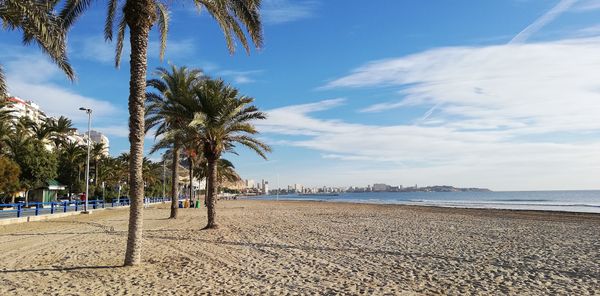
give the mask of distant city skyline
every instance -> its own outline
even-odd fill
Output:
[[[174,4],[165,60],[158,60],[159,42],[154,31],[149,46],[149,79],[156,67],[171,64],[202,68],[209,75],[222,78],[239,88],[241,93],[255,98],[258,107],[269,114],[268,120],[259,123],[260,137],[274,147],[267,162],[242,149],[239,156],[226,154],[244,179],[268,179],[273,188],[279,175],[280,184],[347,186],[355,184],[447,184],[459,187],[482,187],[494,190],[532,190],[599,189],[600,151],[600,0],[508,1],[480,1],[460,0],[433,4],[420,1],[344,2],[343,14],[338,8],[339,1],[320,1],[264,0],[263,4],[265,48],[247,55],[239,48],[235,55],[229,55],[221,33],[209,15],[196,16],[191,5]],[[128,64],[124,62],[120,69],[113,68],[114,45],[102,39],[105,7],[96,3],[69,34],[69,57],[78,75],[77,83],[71,83],[36,47],[22,47],[20,32],[4,32],[0,37],[1,54],[10,92],[14,95],[35,102],[51,116],[65,115],[73,120],[77,128],[85,131],[87,117],[77,108],[84,106],[94,109],[92,127],[109,138],[112,156],[129,151],[127,118]],[[147,153],[155,138],[150,133],[146,138]],[[147,156],[154,160],[160,159],[160,152]],[[207,28],[200,33],[188,25]]]

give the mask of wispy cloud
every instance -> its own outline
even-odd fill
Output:
[[[263,7],[261,11],[262,16],[265,22],[269,24],[279,24],[296,21],[312,17],[318,7],[318,3],[315,1],[301,1],[279,0],[267,0],[262,2]]]
[[[69,117],[76,123],[84,123],[87,118],[84,113],[77,109],[82,106],[87,106],[93,109],[96,117],[107,117],[116,116],[123,113],[118,108],[108,101],[79,94],[72,90],[57,83],[57,79],[63,79],[64,75],[57,69],[56,65],[52,64],[44,57],[38,54],[33,55],[25,54],[16,54],[11,57],[9,61],[5,64],[7,73],[9,89],[10,93],[23,99],[32,100],[39,105],[48,115],[55,116],[59,116],[63,115]]]
[[[109,136],[123,138],[127,138],[129,134],[129,129],[127,125],[102,125],[104,126],[95,127],[94,129],[101,132],[106,135]]]
[[[363,109],[359,110],[359,112],[366,113],[379,112],[387,110],[400,108],[404,106],[406,106],[406,102],[402,101],[399,101],[395,102],[386,102],[374,104]]]
[[[600,24],[596,24],[596,25],[589,26],[578,30],[570,34],[574,37],[588,37],[599,36],[600,34]]]
[[[321,152],[324,158],[365,164],[362,170],[362,180],[387,181],[388,175],[396,178],[389,183],[429,183],[476,184],[498,189],[583,188],[597,188],[588,176],[600,167],[600,154],[594,151],[600,147],[600,122],[597,118],[600,113],[600,83],[598,79],[600,62],[600,38],[582,38],[547,42],[471,47],[450,47],[434,49],[398,58],[374,61],[354,70],[350,74],[327,83],[324,89],[339,89],[397,87],[401,101],[374,104],[362,111],[389,111],[395,108],[431,107],[430,111],[409,124],[397,125],[367,125],[337,118],[320,119],[314,116],[306,105],[291,106],[268,111],[271,115],[263,128],[268,132],[287,135],[303,135],[300,139],[288,140],[288,145],[307,148]],[[345,177],[359,179],[360,172]],[[316,106],[329,106],[326,100]],[[376,165],[365,165],[374,161]]]
[[[233,70],[222,70],[215,73],[219,76],[223,76],[232,80],[236,84],[246,84],[256,82],[256,80],[255,76],[262,73],[264,71],[260,70],[239,71]]]
[[[315,172],[306,172],[326,175],[332,172],[331,181],[343,184],[362,184],[376,182],[388,182],[394,184],[454,184],[460,186],[485,186],[496,189],[583,188],[595,188],[594,173],[600,165],[600,141],[590,141],[567,143],[557,143],[550,141],[537,141],[530,139],[515,140],[510,132],[503,131],[465,130],[452,124],[433,126],[422,126],[414,124],[398,125],[379,125],[355,123],[337,118],[324,119],[315,117],[312,113],[338,107],[344,100],[326,100],[317,103],[288,106],[266,111],[270,115],[266,121],[259,123],[260,130],[267,134],[287,135],[294,138],[278,144],[306,148],[321,152],[323,159],[334,159],[336,168],[331,171],[330,164],[314,168]],[[352,165],[341,168],[346,163]]]
[[[534,132],[538,133],[564,131],[584,132],[600,129],[600,122],[596,118],[600,108],[598,75],[600,38],[585,38],[541,43],[479,47],[456,47],[435,49],[399,58],[372,62],[355,70],[351,74],[328,83],[327,88],[351,88],[393,86],[404,87],[399,93],[403,100],[370,106],[365,111],[381,111],[402,107],[443,105],[438,108],[440,118],[456,117],[461,119],[452,121],[456,126],[504,129],[516,126],[524,133]]]
[[[599,10],[600,8],[600,0],[580,0],[574,7],[573,5],[573,10],[577,12],[585,12]]]
[[[113,43],[105,42],[102,36],[98,35],[73,40],[70,50],[73,56],[77,58],[95,61],[110,64],[114,64],[115,58],[115,44]],[[184,39],[182,40],[169,40],[167,44],[167,48],[165,52],[165,59],[181,57],[192,54],[195,50],[195,46],[192,39]],[[159,59],[160,43],[155,40],[150,40],[148,47],[148,54],[150,58]],[[128,42],[125,42],[122,55],[125,58],[129,56],[130,50],[130,46]]]
[[[537,19],[523,30],[516,35],[509,43],[520,43],[524,42],[541,29],[559,16],[570,8],[578,0],[561,0],[559,3],[543,15]]]

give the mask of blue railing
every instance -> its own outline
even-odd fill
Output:
[[[4,218],[8,218],[44,215],[49,214],[83,211],[85,210],[85,201],[81,201],[76,201],[39,202],[0,204],[0,219]],[[106,202],[97,199],[95,200],[89,200],[88,203],[89,210],[105,208],[111,208],[131,205],[129,199],[115,199],[110,202]],[[145,204],[170,201],[170,198],[145,198],[144,201]]]

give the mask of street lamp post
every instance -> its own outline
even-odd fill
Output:
[[[87,151],[86,172],[86,191],[84,209],[83,213],[87,214],[92,213],[88,210],[89,190],[89,174],[90,162],[91,140],[91,119],[92,109],[82,107],[78,110],[85,111],[88,115],[88,124]]]

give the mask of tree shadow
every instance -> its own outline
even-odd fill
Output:
[[[89,232],[55,232],[33,233],[18,233],[6,234],[0,235],[0,237],[22,236],[36,236],[57,235],[78,235],[99,234],[105,234],[108,232],[100,231],[91,231]],[[115,233],[124,233],[124,231],[112,231]]]
[[[600,272],[589,269],[584,269],[576,271],[561,269],[556,269],[551,267],[533,266],[524,263],[492,262],[485,258],[479,260],[460,257],[456,256],[417,252],[408,252],[361,248],[338,248],[322,246],[276,244],[252,242],[242,242],[202,239],[203,238],[186,238],[167,236],[148,235],[144,238],[150,239],[181,240],[227,246],[239,246],[252,248],[261,251],[266,248],[272,248],[290,250],[330,252],[341,252],[354,254],[359,256],[364,255],[380,255],[397,256],[410,259],[411,260],[418,259],[446,261],[452,261],[464,264],[485,264],[508,269],[519,270],[523,270],[532,273],[546,273],[555,272],[573,278],[589,279],[590,278],[600,278]]]
[[[18,233],[4,234],[0,234],[0,237],[9,237],[13,236],[17,237],[22,236],[35,236],[58,235],[81,235],[100,234],[123,235],[127,235],[127,230],[115,230],[113,229],[108,231],[98,231],[66,232],[53,232],[31,233]],[[163,229],[159,229],[151,230],[153,229],[148,229],[143,231],[144,233],[161,232],[173,232],[179,230]]]
[[[66,267],[52,268],[24,269],[2,270],[1,269],[0,274],[7,273],[19,273],[36,272],[69,271],[85,270],[102,269],[111,269],[124,268],[124,266],[118,265],[108,265],[104,266],[84,266]]]

